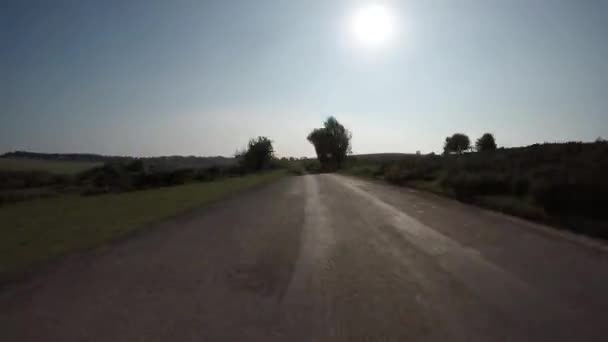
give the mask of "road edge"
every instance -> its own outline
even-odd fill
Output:
[[[595,250],[604,253],[608,253],[608,241],[604,241],[600,239],[580,234],[544,223],[537,222],[516,216],[473,203],[466,203],[451,197],[422,189],[406,185],[395,185],[380,179],[366,177],[342,173],[335,174],[345,177],[367,181],[392,188],[423,193],[427,195],[483,211],[488,214],[498,216],[525,226],[529,229],[541,234],[555,238],[560,238]]]

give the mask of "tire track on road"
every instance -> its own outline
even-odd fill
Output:
[[[301,245],[292,276],[283,301],[287,326],[286,331],[303,330],[291,328],[296,327],[308,326],[308,332],[313,339],[316,332],[329,331],[328,301],[324,296],[322,283],[324,274],[331,273],[335,266],[330,258],[330,251],[335,240],[330,222],[330,216],[323,202],[317,178],[311,175],[303,176],[303,180],[306,196],[304,225],[301,231]],[[309,340],[300,335],[292,338],[300,340]]]

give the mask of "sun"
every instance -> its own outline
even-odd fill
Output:
[[[394,34],[395,28],[395,19],[393,14],[388,8],[378,4],[373,4],[361,7],[354,11],[350,19],[350,28],[356,42],[360,45],[373,47],[383,45],[389,42]]]

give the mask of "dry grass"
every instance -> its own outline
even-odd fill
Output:
[[[86,197],[74,196],[60,196],[55,198],[34,200],[0,208],[0,279],[38,262],[71,252],[92,247],[133,231],[138,230],[155,221],[174,216],[222,197],[249,187],[276,179],[285,175],[284,170],[266,173],[225,179],[216,182],[198,183],[142,191]]]

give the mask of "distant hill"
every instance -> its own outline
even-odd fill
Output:
[[[88,154],[72,153],[68,154],[56,153],[42,153],[22,151],[16,151],[0,155],[0,158],[18,160],[59,161],[81,162],[94,163],[119,162],[125,162],[137,159],[142,160],[147,167],[159,171],[169,171],[179,169],[196,169],[207,168],[213,166],[228,166],[236,164],[235,158],[230,158],[219,156],[206,157],[188,156],[172,156],[150,157],[140,158],[124,156],[108,156],[93,154]]]
[[[100,162],[127,160],[134,159],[129,157],[115,156],[106,156],[94,154],[90,154],[72,153],[68,154],[52,153],[42,153],[22,151],[16,151],[14,152],[10,152],[0,155],[0,158],[22,159],[41,160],[64,161]]]

